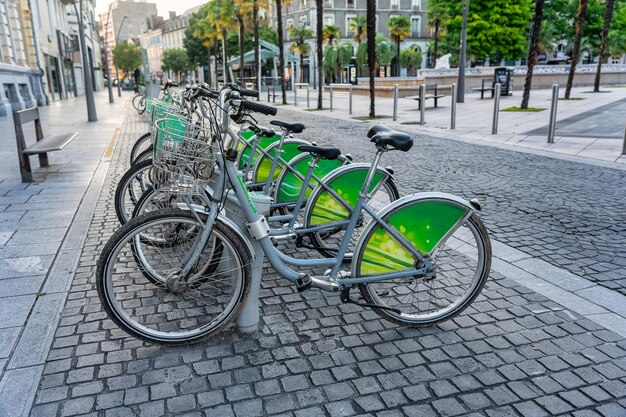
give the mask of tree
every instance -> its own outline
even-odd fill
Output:
[[[349,31],[354,34],[353,38],[359,45],[365,39],[365,35],[367,30],[367,20],[366,16],[357,16],[349,23]]]
[[[596,74],[594,82],[594,92],[599,92],[600,82],[601,68],[603,60],[607,58],[607,48],[608,38],[611,22],[615,0],[607,0],[605,10],[601,41],[600,50]]]
[[[421,66],[422,61],[422,54],[421,50],[417,44],[412,46],[401,50],[400,55],[400,65],[406,68],[410,72],[413,68]]]
[[[379,33],[375,37],[375,65],[376,67],[389,65],[395,56],[395,46],[383,35]],[[357,48],[356,57],[357,65],[363,65],[368,62],[368,49],[367,44],[362,44]]]
[[[181,80],[180,75],[182,73],[188,71],[191,67],[186,51],[184,49],[176,48],[168,49],[163,51],[161,62],[161,67],[163,71],[176,73],[179,81]]]
[[[297,28],[293,27],[289,28],[288,31],[291,37],[294,38],[290,48],[292,52],[293,51],[298,53],[300,57],[300,82],[303,82],[304,73],[303,69],[304,65],[304,56],[308,56],[310,52],[310,45],[305,41],[313,36],[313,31],[303,26]]]
[[[276,4],[277,25],[279,41],[279,72],[282,95],[282,103],[287,105],[286,94],[286,90],[284,76],[285,59],[284,58],[284,38],[282,16],[282,0],[275,0]]]
[[[329,45],[333,45],[335,39],[338,39],[340,36],[340,30],[337,26],[333,25],[328,25],[324,27],[323,32],[323,40],[328,42]]]
[[[117,68],[123,71],[125,77],[137,68],[142,65],[142,58],[140,46],[130,42],[122,42],[117,44],[113,50],[114,61]]]
[[[438,44],[441,33],[440,30],[443,24],[447,24],[449,17],[447,8],[440,2],[430,2],[427,13],[428,25],[433,31],[433,50],[431,56],[431,67],[435,68],[438,55]]]
[[[318,102],[317,109],[322,110],[322,90],[323,88],[322,73],[323,49],[322,51],[323,37],[323,0],[316,0],[316,45],[318,80]]]
[[[408,17],[402,15],[390,17],[387,24],[389,29],[389,33],[391,38],[396,44],[396,62],[395,75],[398,76],[400,75],[400,66],[399,62],[400,50],[400,44],[402,40],[410,34],[410,21]]]
[[[584,29],[584,25],[587,14],[587,10],[588,0],[580,0],[579,2],[578,13],[576,21],[576,34],[572,50],[570,71],[568,77],[565,94],[566,99],[570,98],[571,91],[576,68],[580,55],[580,47]]]
[[[532,82],[533,70],[537,60],[539,44],[541,32],[541,26],[543,15],[544,0],[536,0],[533,24],[531,30],[531,37],[527,60],[527,73],[525,78],[525,82],[522,102],[520,107],[527,110]]]
[[[253,7],[252,0],[234,0],[235,10],[235,18],[239,27],[239,54],[240,58],[239,71],[239,81],[242,85],[244,82],[244,73],[245,61],[244,63],[245,47],[244,41],[245,35],[245,25],[250,18]]]
[[[336,45],[327,45],[324,50],[324,58],[323,65],[328,77],[327,80],[332,82],[336,82],[339,76],[339,71],[350,62],[354,52],[352,44],[347,42]]]
[[[376,60],[375,28],[376,16],[376,10],[377,0],[367,0],[367,27],[366,31],[367,37],[367,59],[369,75],[370,110],[369,115],[370,118],[375,118],[375,82]]]
[[[528,23],[531,19],[531,0],[518,0],[513,2],[508,0],[491,0],[472,3],[472,10],[468,18],[467,35],[467,54],[472,63],[480,59],[488,59],[497,61],[501,59],[517,59],[523,57],[526,51],[528,28]],[[446,10],[447,20],[441,22],[441,28],[446,31],[446,37],[442,38],[438,47],[442,53],[452,53],[452,60],[458,60],[459,45],[462,20],[462,2],[455,0],[430,0],[429,8],[442,7]]]

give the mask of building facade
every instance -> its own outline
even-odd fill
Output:
[[[149,19],[157,15],[157,8],[155,3],[142,2],[131,0],[125,1],[115,1],[110,4],[107,12],[100,15],[100,25],[103,43],[106,43],[107,56],[103,58],[103,62],[108,61],[113,73],[115,73],[113,59],[113,50],[118,42],[124,42],[130,39],[139,39],[139,35],[150,29],[149,26]]]
[[[409,36],[401,42],[401,48],[406,48],[416,44],[422,52],[422,67],[427,65],[427,55],[428,43],[431,39],[430,31],[427,27],[427,0],[377,0],[376,32],[389,38],[389,31],[387,25],[388,20],[394,16],[403,15],[409,18],[411,23]],[[345,41],[353,43],[356,51],[356,43],[352,38],[354,34],[350,32],[350,23],[358,16],[367,16],[367,0],[324,0],[323,7],[323,26],[334,25],[340,29],[341,37],[339,42]],[[314,31],[314,38],[310,40],[311,51],[315,51],[316,12],[316,0],[294,0],[289,4],[283,6],[283,24],[285,44],[285,48],[289,47],[292,41],[288,32],[289,27],[297,27],[304,26]],[[272,22],[276,22],[276,11],[274,6],[272,12]],[[305,67],[305,73],[310,72]]]
[[[182,15],[178,16],[173,12],[170,12],[169,18],[165,23],[162,34],[163,46],[163,50],[178,48],[179,49],[184,49],[185,32],[189,24],[189,20],[193,13],[197,12],[202,6],[198,6],[185,11]],[[187,78],[195,80],[199,80],[204,79],[204,72],[202,68],[196,68],[193,72],[193,74],[188,74]],[[167,73],[167,77],[172,79],[174,78],[174,74]]]
[[[34,106],[46,104],[47,99],[42,81],[43,72],[38,62],[36,35],[33,25],[33,18],[28,0],[5,0],[0,2],[0,117],[7,116],[14,111]]]

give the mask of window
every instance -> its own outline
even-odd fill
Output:
[[[400,0],[390,0],[390,9],[393,10],[399,10],[400,2]]]
[[[323,21],[324,26],[330,25],[334,25],[334,14],[324,14]]]
[[[306,27],[308,24],[307,20],[307,15],[301,15],[299,18],[299,23],[301,27]]]
[[[416,10],[417,11],[421,10],[421,0],[411,0],[412,10]]]
[[[420,17],[414,16],[412,17],[411,18],[411,37],[420,37],[421,30],[420,25],[421,27],[421,21]]]
[[[334,8],[334,0],[324,0],[323,7],[326,8]]]
[[[346,0],[346,7],[349,8],[355,8],[355,6],[356,0]]]
[[[294,22],[292,18],[288,18],[290,19],[287,19],[286,24],[286,28],[288,29],[294,26]]]
[[[345,35],[346,37],[350,37],[352,35],[350,31],[350,25],[353,20],[354,22],[354,20],[356,16],[354,15],[346,15],[345,22]]]

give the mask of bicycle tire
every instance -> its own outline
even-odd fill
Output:
[[[143,95],[136,93],[131,102],[134,109],[138,111],[139,111],[138,105],[139,103],[138,99],[145,97]]]
[[[144,96],[143,95],[140,101],[139,100],[138,108],[137,110],[139,115],[142,115],[146,110],[146,97]]]
[[[119,182],[115,192],[114,201],[116,214],[119,221],[122,225],[130,220],[134,207],[146,190],[152,186],[150,179],[150,173],[152,166],[152,159],[139,162],[130,167],[122,177]]]
[[[130,166],[134,165],[137,161],[138,156],[145,151],[146,147],[146,143],[149,143],[149,148],[153,147],[151,143],[152,136],[150,132],[144,134],[136,140],[131,149],[130,156]]]
[[[453,233],[443,239],[436,247],[437,253],[432,259],[437,267],[437,274],[432,278],[412,276],[400,279],[380,281],[358,285],[365,302],[371,304],[400,309],[400,314],[386,309],[372,308],[378,315],[387,320],[399,324],[414,327],[428,327],[448,320],[459,314],[473,302],[480,293],[488,278],[491,264],[491,243],[486,229],[476,214],[472,213]],[[372,273],[381,275],[409,268],[417,268],[419,264],[410,264],[411,260],[418,261],[385,231],[373,224],[366,229],[362,241],[359,242],[352,266],[352,277],[361,277]],[[374,259],[383,259],[383,271],[379,271],[380,266],[371,267],[376,264]],[[470,270],[474,272],[464,289],[463,285]],[[429,226],[436,228],[437,219],[431,219]],[[403,232],[394,227],[406,237],[411,230]],[[387,219],[396,211],[392,211],[383,217]],[[450,255],[450,259],[442,259],[441,255]],[[450,243],[449,248],[442,248]],[[403,208],[401,203],[397,209]]]
[[[111,320],[127,333],[141,340],[166,345],[182,345],[197,342],[214,336],[225,329],[238,315],[249,292],[251,280],[251,255],[246,245],[236,232],[217,218],[212,229],[213,242],[219,241],[227,253],[228,261],[214,272],[211,277],[204,277],[203,281],[195,281],[182,291],[174,292],[160,281],[156,282],[148,279],[130,264],[132,244],[141,239],[142,233],[151,228],[162,228],[164,224],[179,227],[202,227],[191,212],[175,209],[168,209],[152,212],[133,219],[113,234],[101,252],[96,271],[96,287],[102,306]],[[187,252],[175,248],[166,253],[160,248],[153,253],[161,255],[160,263],[151,266],[164,268],[163,273],[177,268],[167,268],[176,264],[179,269]],[[200,221],[205,222],[205,214],[199,213]],[[220,255],[219,266],[224,261]],[[232,286],[232,291],[226,294]]]
[[[347,220],[351,213],[322,187],[319,184],[311,194],[304,212],[303,225],[304,229],[336,221]],[[336,191],[345,202],[354,207],[368,172],[370,165],[362,163],[354,163],[338,168],[322,179],[323,183]],[[378,167],[370,190],[371,194],[368,204],[378,211],[399,198],[399,193],[392,176],[383,167]],[[313,232],[308,235],[314,248],[323,256],[331,258],[337,256],[337,250],[343,239],[346,225]],[[362,217],[356,227],[344,258],[347,262],[352,259],[352,254],[362,230],[368,223],[369,216],[362,212]],[[326,213],[330,217],[325,217]]]

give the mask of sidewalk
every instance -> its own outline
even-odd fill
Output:
[[[80,135],[61,151],[47,154],[51,165],[47,168],[39,168],[36,156],[30,158],[35,182],[22,184],[19,170],[12,117],[0,118],[0,126],[4,143],[0,151],[2,162],[0,172],[0,318],[0,416],[13,416],[29,409],[51,345],[59,318],[67,296],[68,287],[74,277],[87,230],[91,222],[95,206],[108,166],[108,161],[128,105],[128,94],[109,105],[107,93],[97,93],[95,97],[99,121],[88,124],[84,97],[57,102],[40,109],[44,134],[49,135],[78,131]],[[31,123],[26,130],[27,142],[34,141],[34,130]]]
[[[470,92],[465,94],[465,103],[457,103],[456,130],[450,130],[451,112],[451,101],[449,96],[438,100],[438,108],[434,108],[433,100],[426,100],[425,125],[419,125],[420,112],[416,101],[404,98],[398,99],[398,120],[393,122],[393,98],[376,97],[376,115],[382,119],[378,122],[409,132],[428,132],[434,135],[443,135],[448,138],[476,143],[490,144],[506,148],[542,154],[553,154],[571,159],[626,163],[626,156],[621,156],[626,120],[626,88],[602,88],[603,93],[591,93],[592,87],[580,87],[572,89],[572,100],[559,100],[554,144],[547,144],[547,127],[549,120],[551,90],[532,90],[529,107],[546,109],[538,112],[506,112],[501,110],[514,106],[520,106],[522,91],[514,91],[513,96],[501,97],[497,136],[491,134],[494,108],[494,100],[487,95],[481,101],[480,93]],[[369,96],[353,95],[353,112],[349,115],[349,100],[347,94],[333,94],[333,112],[330,112],[330,95],[324,92],[324,109],[318,114],[341,119],[364,119],[369,113]],[[306,91],[298,91],[298,110],[306,110]],[[310,105],[312,109],[317,106],[316,92],[310,91]],[[565,88],[560,88],[559,97],[563,98]],[[293,93],[288,96],[289,103],[293,105]],[[450,90],[444,90],[444,94],[450,94]],[[262,96],[262,100],[266,100],[267,96]]]

